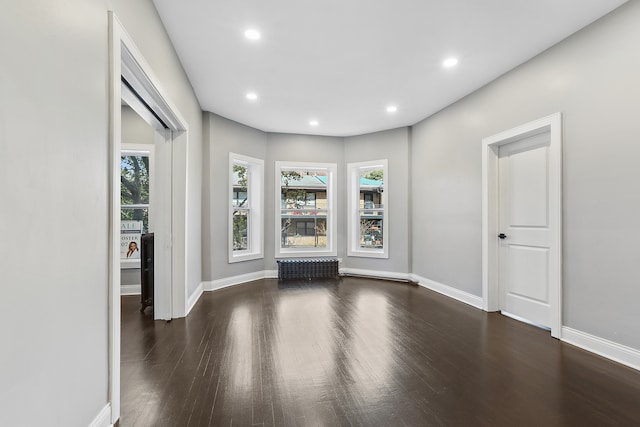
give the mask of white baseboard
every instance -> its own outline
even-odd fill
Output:
[[[111,404],[107,402],[107,404],[94,419],[89,425],[89,427],[111,427],[114,425],[110,423],[111,415]]]
[[[140,295],[141,293],[141,285],[139,284],[134,284],[132,285],[121,285],[120,290],[121,288],[121,295]]]
[[[265,278],[273,279],[277,279],[278,277],[278,270],[266,270],[264,271],[265,275]]]
[[[198,287],[196,289],[188,298],[187,305],[187,309],[185,315],[186,316],[188,315],[203,293],[204,285],[204,283],[200,283]]]
[[[265,271],[259,271],[257,272],[249,273],[225,278],[207,282],[203,282],[203,287],[205,291],[211,291],[224,288],[231,286],[265,278]]]
[[[340,268],[340,274],[351,276],[360,276],[365,277],[386,279],[395,280],[406,281],[410,280],[410,274],[404,273],[391,272],[383,271],[371,270],[348,268]]]
[[[418,283],[421,286],[457,300],[482,310],[483,302],[482,298],[478,296],[465,292],[444,284],[419,276],[415,274],[411,274],[411,280]]]
[[[627,366],[640,371],[640,351],[636,349],[619,344],[590,334],[573,329],[569,327],[563,326],[562,329],[561,340],[563,341]]]

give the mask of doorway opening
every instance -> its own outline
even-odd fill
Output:
[[[513,318],[549,328],[553,337],[561,339],[562,287],[562,127],[562,118],[560,112],[483,139],[483,310],[488,311],[501,311]]]
[[[120,160],[121,174],[121,193],[120,202],[121,236],[120,247],[121,295],[141,295],[142,312],[148,306],[153,307],[153,284],[143,279],[141,266],[147,267],[147,262],[154,260],[146,254],[143,244],[143,235],[145,241],[156,231],[155,222],[155,214],[157,213],[155,191],[155,129],[151,126],[128,105],[123,96],[121,111],[121,137],[122,147]],[[154,272],[151,263],[151,270],[145,278],[152,278]]]
[[[153,196],[148,205],[147,227],[152,226],[154,233],[154,286],[153,313],[154,319],[169,319],[185,316],[186,287],[184,278],[177,273],[183,270],[185,253],[173,250],[175,238],[183,238],[184,222],[185,201],[173,196],[185,192],[178,187],[179,177],[186,172],[186,160],[178,161],[174,155],[177,146],[186,152],[187,134],[186,123],[178,111],[163,93],[147,62],[113,13],[109,11],[110,51],[110,215],[109,286],[109,398],[112,424],[120,418],[120,360],[121,338],[120,328],[121,268],[121,230],[124,216],[121,200],[123,149],[123,103],[152,128],[151,142],[154,160],[152,186],[149,190]],[[145,225],[144,203],[131,203],[128,208],[139,213],[131,212],[133,222],[141,221],[143,230]],[[135,147],[128,147],[129,152],[144,161]],[[134,246],[130,250],[128,241],[126,251],[130,256],[136,252]]]

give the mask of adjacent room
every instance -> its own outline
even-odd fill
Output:
[[[640,119],[640,1],[488,1],[304,2],[127,0],[25,0],[6,3],[0,16],[2,64],[0,70],[0,281],[4,344],[0,364],[0,424],[15,426],[277,426],[640,425],[640,276],[637,272],[640,200]]]

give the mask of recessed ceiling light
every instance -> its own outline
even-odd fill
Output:
[[[387,107],[386,110],[388,113],[393,113],[397,112],[398,109],[397,106],[393,105],[391,105]]]
[[[453,57],[449,58],[448,58],[442,63],[443,67],[448,68],[450,68],[456,66],[458,63],[458,59]]]
[[[246,98],[249,100],[257,100],[258,96],[255,92],[250,92],[246,94]]]
[[[250,40],[259,40],[261,37],[261,35],[259,31],[255,29],[251,28],[249,29],[247,29],[244,33],[245,37]]]
[[[311,120],[309,123],[310,126],[318,126],[319,124],[320,123],[316,120]]]

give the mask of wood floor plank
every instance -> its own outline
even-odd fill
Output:
[[[356,278],[316,282],[282,282],[266,279],[204,294],[187,318],[170,322],[152,321],[152,313],[140,314],[138,297],[122,297],[122,415],[118,426],[417,426],[506,426],[521,425],[570,426],[640,425],[640,373],[554,339],[547,332],[494,313],[486,313],[430,291],[403,283]]]

